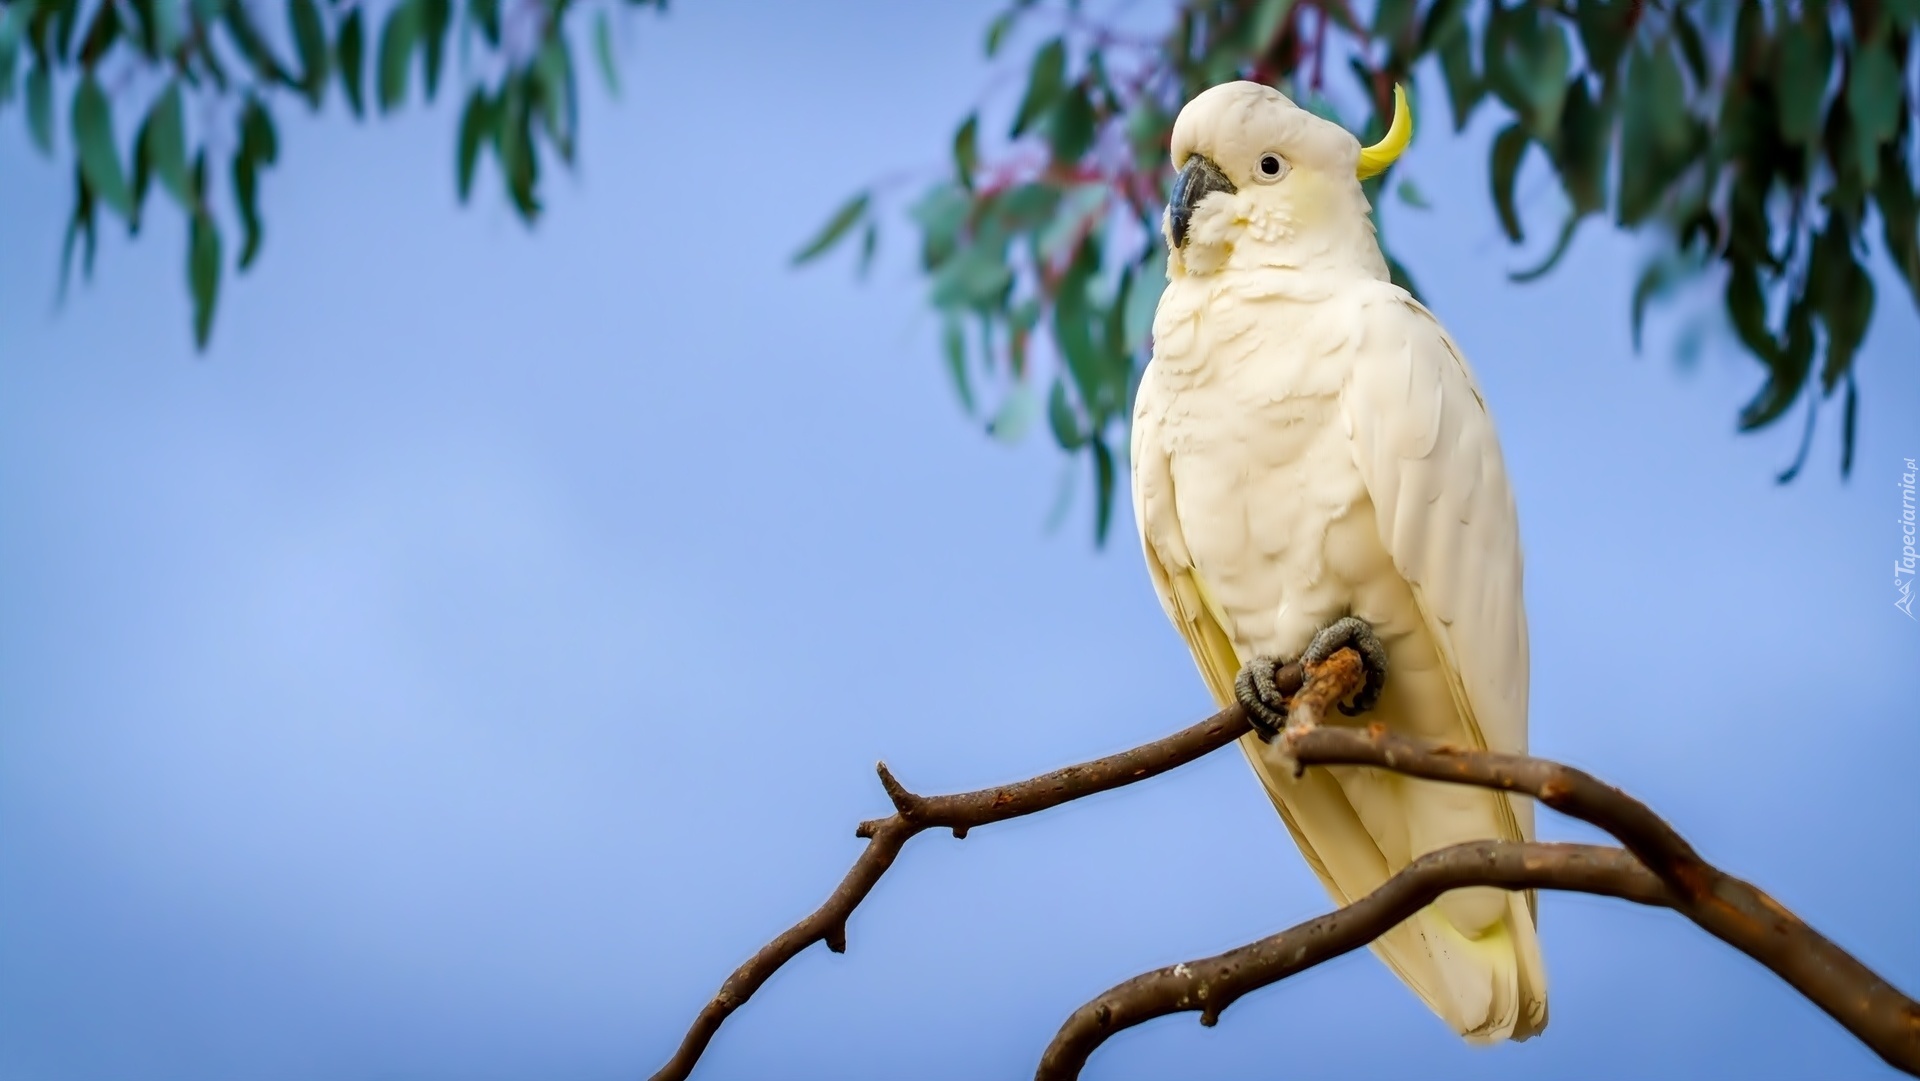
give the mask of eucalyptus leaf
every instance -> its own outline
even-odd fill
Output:
[[[1518,122],[1507,126],[1495,138],[1491,152],[1490,178],[1494,202],[1502,227],[1509,239],[1516,244],[1524,240],[1524,232],[1515,203],[1515,187],[1519,168],[1530,140],[1526,131]]]
[[[30,133],[33,141],[43,155],[51,156],[53,152],[53,114],[52,85],[48,68],[42,63],[35,63],[29,70],[25,82],[24,104]]]
[[[987,425],[987,432],[1001,443],[1012,444],[1019,442],[1030,428],[1039,411],[1037,397],[1027,382],[1016,382],[1009,390],[999,409]]]
[[[197,210],[189,218],[188,271],[189,287],[193,305],[193,330],[196,347],[204,349],[209,340],[218,298],[222,261],[221,240],[217,224],[205,210]]]
[[[193,207],[189,188],[183,98],[179,82],[171,82],[150,107],[142,138],[146,156],[154,173],[181,207],[189,210]]]
[[[289,17],[301,71],[299,82],[311,106],[318,107],[321,103],[329,74],[330,58],[325,29],[316,0],[289,0]]]
[[[1027,89],[1018,109],[1010,134],[1016,138],[1025,133],[1059,98],[1064,82],[1066,62],[1066,50],[1064,38],[1054,37],[1035,54],[1029,73]]]
[[[863,219],[868,212],[871,200],[870,193],[861,192],[839,207],[819,232],[796,252],[792,259],[793,265],[800,265],[817,258],[827,252],[846,236],[856,223]]]
[[[388,14],[380,36],[376,66],[376,100],[381,112],[391,111],[404,100],[412,56],[421,36],[424,0],[400,0]]]
[[[611,23],[606,10],[596,12],[594,27],[594,42],[595,56],[603,82],[610,96],[619,97],[620,85],[613,48]]]
[[[72,108],[72,133],[82,174],[99,199],[130,222],[134,216],[132,193],[121,164],[118,146],[113,133],[110,103],[104,91],[92,74],[87,73],[75,91]]]

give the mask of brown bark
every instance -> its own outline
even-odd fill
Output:
[[[1312,725],[1361,688],[1363,676],[1359,655],[1346,648],[1309,672],[1294,664],[1275,675],[1294,720],[1282,738],[1302,769],[1330,765],[1368,765],[1426,779],[1523,793],[1612,833],[1625,847],[1482,841],[1430,852],[1352,905],[1215,957],[1157,970],[1124,982],[1074,1012],[1044,1052],[1038,1081],[1074,1079],[1090,1054],[1115,1032],[1172,1012],[1197,1011],[1207,1026],[1236,998],[1366,944],[1449,889],[1471,886],[1579,891],[1671,908],[1769,968],[1896,1068],[1920,1077],[1920,1006],[1758,889],[1713,867],[1650,808],[1582,771],[1543,759],[1428,744],[1381,729]],[[651,1081],[687,1079],[722,1023],[787,962],[815,941],[844,952],[847,920],[915,834],[942,827],[963,838],[971,828],[1027,815],[1169,771],[1227,745],[1250,730],[1241,707],[1232,705],[1197,725],[1141,747],[1016,783],[961,794],[924,796],[909,792],[881,763],[877,771],[896,813],[857,827],[869,844],[825,903],[743,963],[698,1014],[678,1049]]]

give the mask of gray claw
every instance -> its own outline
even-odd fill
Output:
[[[1255,657],[1247,662],[1235,677],[1235,697],[1246,713],[1250,724],[1264,742],[1272,742],[1287,725],[1287,696],[1280,691],[1274,681],[1274,674],[1290,662],[1275,657]]]
[[[1366,677],[1363,687],[1354,697],[1353,705],[1340,704],[1341,713],[1351,716],[1366,712],[1376,704],[1384,687],[1387,670],[1387,653],[1368,622],[1348,615],[1334,622],[1316,634],[1301,659],[1309,664],[1320,664],[1341,648],[1350,646],[1361,656]]]

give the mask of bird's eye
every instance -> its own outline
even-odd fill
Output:
[[[1282,178],[1288,172],[1288,166],[1285,160],[1275,152],[1267,152],[1260,156],[1257,163],[1256,179],[1263,182],[1273,182]]]

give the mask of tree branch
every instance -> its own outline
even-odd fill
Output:
[[[1362,764],[1424,779],[1521,793],[1608,831],[1626,847],[1486,841],[1458,845],[1422,856],[1370,894],[1346,907],[1216,957],[1156,970],[1118,985],[1073,1013],[1050,1044],[1038,1070],[1039,1081],[1074,1079],[1093,1051],[1119,1030],[1174,1012],[1198,1011],[1207,1026],[1237,998],[1366,944],[1450,889],[1478,886],[1587,892],[1672,909],[1769,968],[1896,1068],[1920,1077],[1920,1006],[1759,890],[1711,865],[1650,808],[1579,769],[1536,758],[1430,744],[1389,733],[1382,727],[1313,727],[1296,723],[1282,737],[1298,768]],[[1141,747],[1008,785],[951,795],[922,796],[909,791],[881,764],[876,768],[896,813],[860,824],[856,833],[870,842],[826,903],[741,964],[700,1012],[672,1058],[651,1081],[685,1081],[721,1025],[784,964],[817,940],[843,953],[848,919],[915,834],[942,827],[963,838],[971,828],[1020,817],[1169,771],[1219,749],[1251,730],[1239,705],[1232,705],[1197,725]],[[1356,693],[1365,681],[1359,655],[1345,648],[1311,671],[1292,664],[1275,675],[1294,721],[1332,715],[1332,706]]]
[[[651,1081],[685,1081],[723,1022],[782,966],[814,942],[824,941],[832,952],[845,952],[846,922],[913,836],[927,829],[946,828],[961,838],[972,828],[1028,815],[1166,772],[1220,749],[1251,729],[1239,705],[1231,705],[1197,725],[1132,750],[1054,771],[1022,782],[959,794],[923,796],[909,792],[881,762],[876,771],[895,809],[894,815],[861,823],[855,832],[870,842],[824,905],[767,944],[732,974],[696,1017],[674,1056],[652,1076]],[[1296,663],[1275,673],[1276,686],[1297,705],[1325,715],[1333,704],[1359,691],[1365,680],[1359,656],[1350,649],[1342,649],[1309,673]]]
[[[1216,956],[1162,968],[1124,981],[1072,1013],[1043,1054],[1035,1081],[1069,1081],[1078,1077],[1091,1054],[1117,1032],[1176,1012],[1199,1011],[1201,1025],[1213,1026],[1223,1010],[1247,993],[1282,980],[1368,944],[1449,890],[1473,886],[1493,886],[1507,889],[1556,888],[1607,895],[1649,905],[1670,905],[1670,897],[1664,885],[1628,852],[1608,846],[1480,841],[1447,847],[1417,859],[1375,891],[1345,907]]]
[[[1205,1026],[1237,998],[1370,942],[1449,889],[1477,886],[1571,890],[1667,907],[1764,965],[1896,1068],[1920,1077],[1920,1006],[1759,889],[1710,865],[1660,817],[1643,804],[1581,770],[1537,758],[1435,745],[1395,735],[1376,724],[1364,730],[1328,726],[1284,735],[1302,770],[1310,766],[1367,765],[1430,780],[1524,793],[1616,836],[1626,849],[1580,845],[1482,841],[1445,848],[1416,860],[1372,893],[1336,911],[1215,957],[1161,969],[1120,984],[1073,1013],[1044,1053],[1036,1081],[1076,1079],[1091,1052],[1115,1032],[1170,1013],[1198,1010]]]

